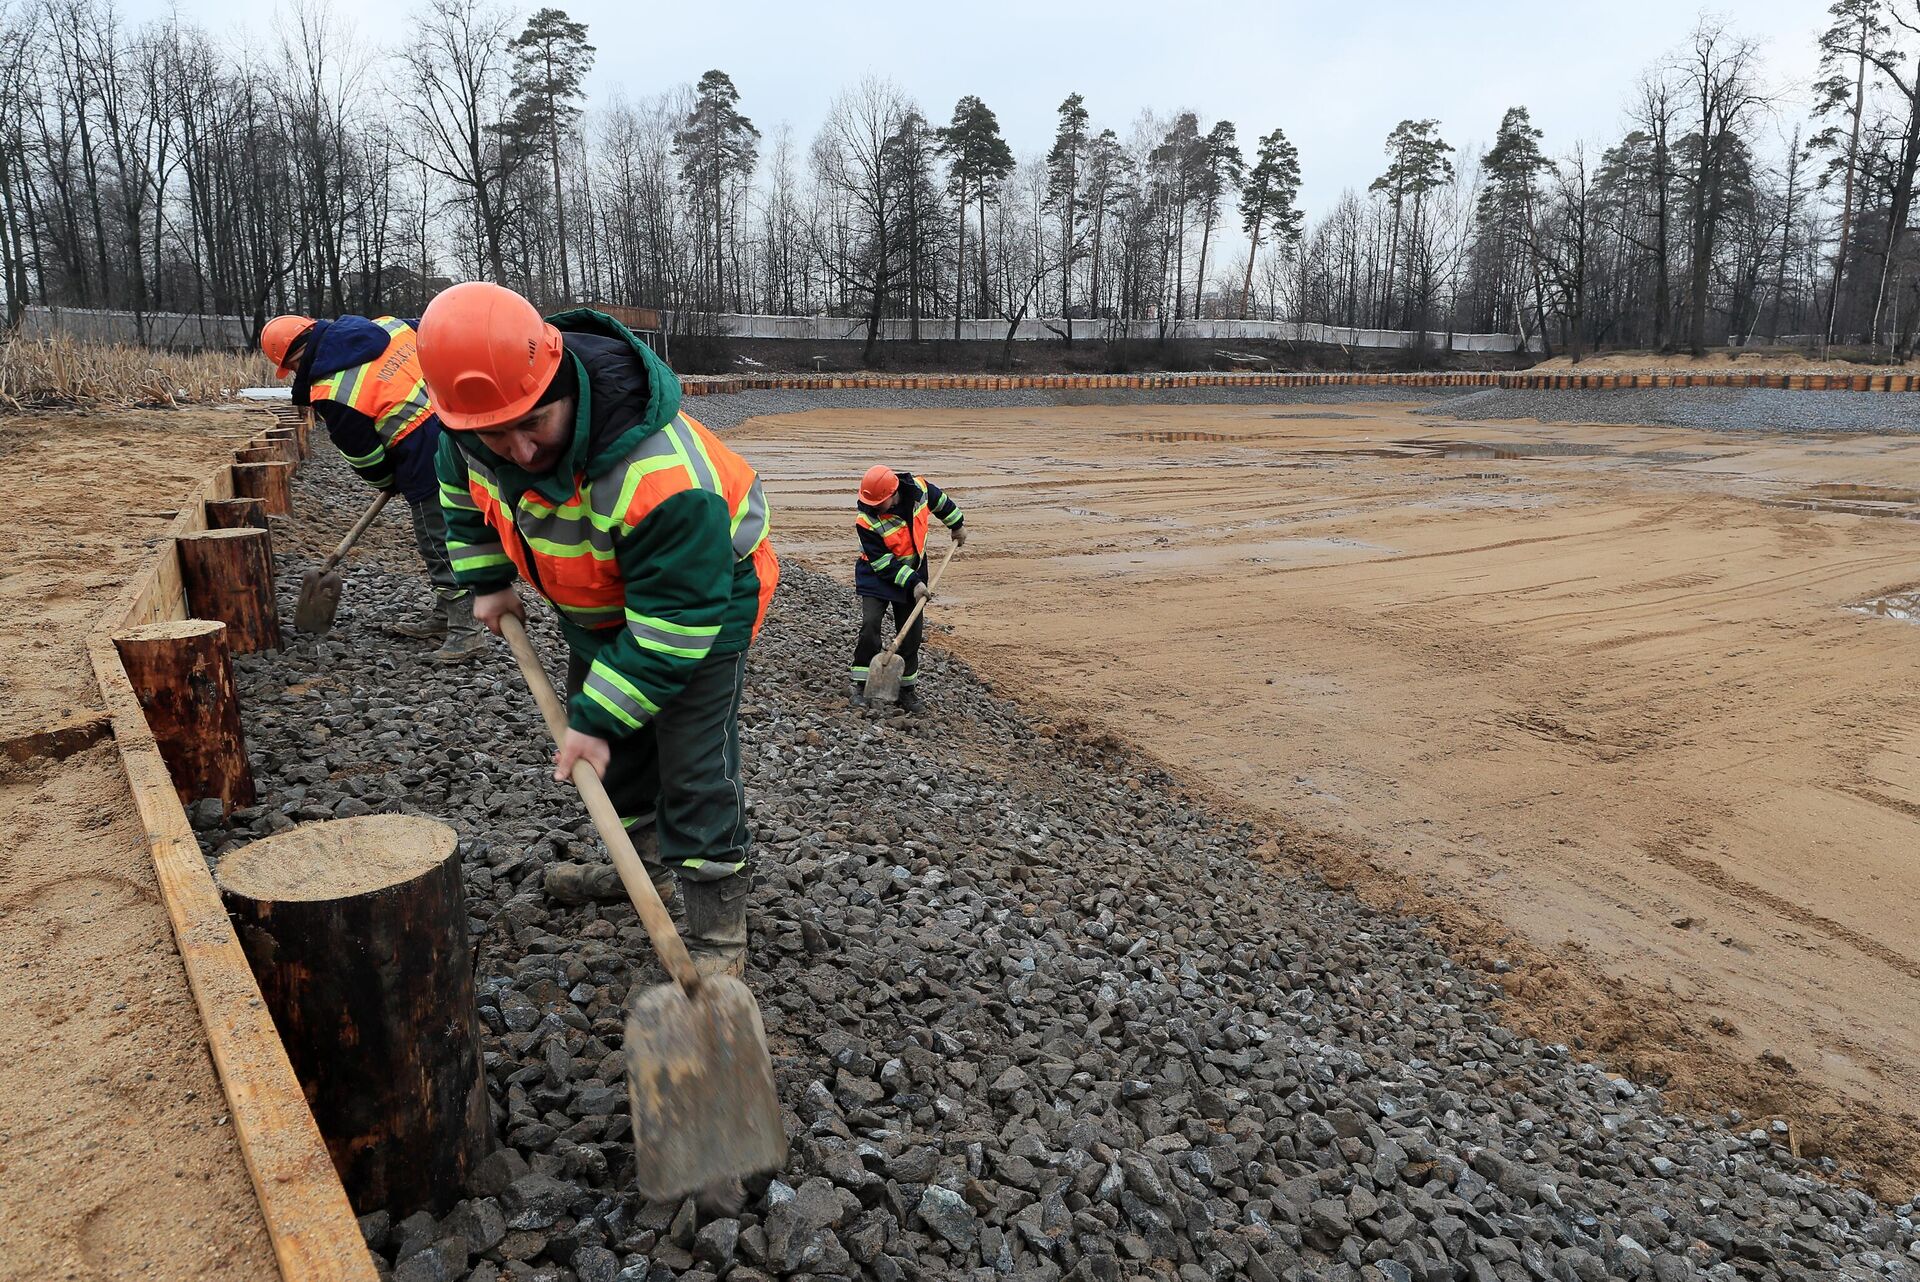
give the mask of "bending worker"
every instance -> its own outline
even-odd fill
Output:
[[[751,844],[741,774],[738,720],[747,648],[759,630],[779,576],[762,488],[753,468],[680,410],[681,388],[674,373],[613,318],[582,308],[544,320],[528,301],[504,287],[471,281],[446,290],[429,305],[419,326],[422,368],[445,428],[437,460],[453,570],[462,585],[475,591],[475,618],[497,633],[504,615],[525,616],[512,583],[522,576],[555,607],[568,648],[568,730],[556,754],[555,778],[564,782],[579,759],[598,772],[664,898],[671,900],[669,870],[679,878],[689,951],[704,974],[744,971]],[[608,865],[592,897],[625,898]]]
[[[930,514],[940,519],[957,545],[965,543],[964,515],[955,502],[925,477],[876,465],[866,472],[860,485],[855,522],[860,548],[855,571],[855,587],[861,606],[861,625],[850,669],[853,703],[864,704],[868,665],[880,651],[882,620],[891,604],[897,630],[912,610],[913,603],[928,595],[925,543]],[[904,662],[899,704],[909,712],[918,707],[916,682],[925,611],[902,638],[898,652]]]
[[[283,314],[266,323],[260,345],[281,376],[293,375],[292,398],[296,405],[310,405],[349,464],[374,488],[399,493],[408,504],[416,543],[433,591],[433,604],[421,617],[390,625],[391,632],[419,639],[446,638],[431,657],[441,663],[464,663],[486,650],[486,637],[473,619],[471,594],[458,585],[447,560],[445,523],[439,502],[433,461],[441,425],[430,404],[418,361],[414,326],[399,318],[346,316],[333,321]]]

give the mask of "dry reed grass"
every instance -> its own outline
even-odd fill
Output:
[[[270,365],[257,353],[210,352],[174,353],[131,346],[93,343],[64,336],[49,337],[17,337],[0,343],[0,413],[51,407],[173,407],[226,400],[237,388],[272,385],[278,382]]]

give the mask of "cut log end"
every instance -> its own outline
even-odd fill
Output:
[[[455,848],[457,837],[452,829],[437,821],[404,815],[373,815],[301,825],[242,847],[222,860],[218,880],[223,891],[255,900],[278,902],[316,902],[357,897],[403,885],[442,866]]]

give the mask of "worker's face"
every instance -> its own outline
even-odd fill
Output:
[[[498,427],[477,432],[479,439],[494,453],[525,471],[538,474],[550,471],[557,465],[567,446],[576,409],[576,398],[569,397],[548,405],[536,408],[520,418]]]

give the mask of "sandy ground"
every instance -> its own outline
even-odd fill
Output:
[[[1437,422],[1413,405],[827,412],[755,419],[728,435],[769,479],[781,552],[849,575],[853,479],[873,461],[908,462],[956,492],[976,536],[941,595],[951,645],[1021,693],[1143,746],[1283,833],[1276,852],[1433,918],[1467,960],[1505,973],[1514,1019],[1697,1106],[1787,1117],[1803,1153],[1835,1153],[1902,1197],[1920,1180],[1920,718],[1920,628],[1865,606],[1920,583],[1920,519],[1920,475],[1920,439],[1703,434],[1680,429]]]
[[[137,816],[112,744],[101,742],[58,760],[0,761],[0,939],[10,963],[0,970],[0,1007],[9,1014],[0,1037],[0,1179],[9,1213],[0,1219],[0,1275],[8,1277],[258,1279],[277,1273],[156,886]],[[3,519],[11,553],[0,580],[0,740],[99,715],[100,703],[83,640],[191,488],[246,430],[235,413],[159,413],[0,419],[0,461],[12,499]]]

